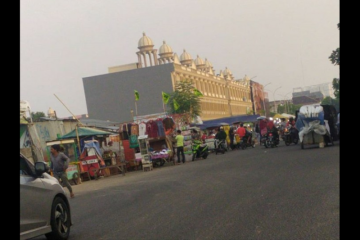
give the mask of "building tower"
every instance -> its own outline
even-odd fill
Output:
[[[191,67],[193,61],[191,55],[189,53],[188,54],[184,48],[182,55],[181,53],[180,57],[180,61],[182,65],[189,67]]]
[[[157,49],[153,49],[154,45],[152,40],[148,37],[147,37],[145,33],[143,33],[143,37],[138,41],[138,49],[141,50],[136,53],[138,57],[138,64],[140,68],[143,67],[147,67],[148,66],[147,63],[146,56],[147,54],[150,62],[150,66],[157,65],[158,65],[157,56],[156,57],[157,51]],[[143,58],[145,66],[143,66],[142,62],[142,58]],[[154,64],[153,62],[154,60]]]
[[[194,61],[195,65],[196,65],[196,69],[200,71],[205,71],[206,65],[204,61],[202,61],[204,60],[200,58],[198,54],[197,57]]]
[[[159,64],[163,64],[167,62],[169,63],[174,61],[174,57],[172,49],[169,45],[167,45],[165,41],[163,41],[163,45],[159,48],[159,54],[160,58],[158,58],[158,60]]]

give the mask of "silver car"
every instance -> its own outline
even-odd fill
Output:
[[[70,204],[62,186],[60,184],[56,178],[52,177],[49,173],[49,168],[46,162],[37,162],[33,164],[23,155],[20,152],[20,240],[24,240],[46,234],[45,235],[47,239],[58,240],[64,240],[68,239],[70,232],[70,228],[72,224],[71,217]]]

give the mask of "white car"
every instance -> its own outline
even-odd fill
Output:
[[[49,174],[49,168],[46,162],[36,162],[34,166],[25,156],[20,153],[20,240],[24,240],[46,234],[45,235],[48,240],[67,240],[70,233],[70,228],[72,224],[71,219],[70,203],[63,189],[58,180]]]

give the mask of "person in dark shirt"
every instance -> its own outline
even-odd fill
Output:
[[[219,141],[223,140],[226,141],[227,134],[226,133],[224,130],[225,129],[221,126],[218,132],[216,133],[215,138],[216,139],[221,140]]]
[[[225,132],[223,127],[221,126],[218,132],[216,133],[215,138],[216,139],[221,143],[223,140],[222,147],[223,148],[226,150],[226,139],[227,135],[226,132]],[[215,146],[216,148],[219,146]]]
[[[59,144],[55,144],[50,147],[51,156],[50,154],[50,168],[52,172],[54,177],[58,179],[58,182],[61,178],[62,183],[67,187],[70,193],[70,197],[73,198],[74,196],[73,190],[68,180],[66,170],[68,167],[70,160],[64,153],[60,151],[61,149],[60,145]]]

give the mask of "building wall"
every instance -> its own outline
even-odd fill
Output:
[[[83,78],[83,83],[88,114],[90,118],[106,120],[117,122],[127,122],[132,121],[131,109],[135,117],[137,108],[137,115],[145,115],[155,113],[163,112],[162,91],[169,93],[173,91],[171,72],[174,72],[174,65],[170,63],[150,67],[118,72]],[[135,104],[134,90],[138,90],[140,98]]]
[[[187,67],[180,64],[174,64],[175,70],[172,74],[173,90],[177,82],[183,80],[191,80],[196,88],[204,94],[200,99],[201,112],[200,116],[202,120],[208,120],[246,114],[252,106],[250,92],[250,85],[238,81],[228,80],[223,77],[218,76],[195,69],[191,67]]]
[[[204,96],[200,98],[201,114],[201,119],[206,120],[247,114],[252,108],[250,89],[250,83],[235,81],[226,79],[222,76],[216,76],[197,69],[193,67],[188,67],[175,63],[168,63],[154,66],[124,71],[83,78],[83,82],[89,118],[100,119],[118,122],[128,122],[132,121],[132,115],[131,110],[133,110],[133,115],[147,115],[155,113],[164,112],[164,108],[161,95],[162,91],[169,93],[175,91],[176,83],[183,80],[188,80],[192,81],[195,87],[202,92]],[[140,98],[135,105],[134,90],[139,92]]]
[[[136,69],[139,68],[138,63],[132,63],[130,64],[123,65],[110,67],[109,66],[108,71],[110,73],[119,72],[123,71]]]
[[[45,160],[48,160],[47,155],[46,142],[56,140],[58,136],[61,136],[71,131],[76,128],[75,127],[78,121],[75,121],[51,120],[53,121],[34,122],[34,125],[37,133],[41,148],[42,149]]]

